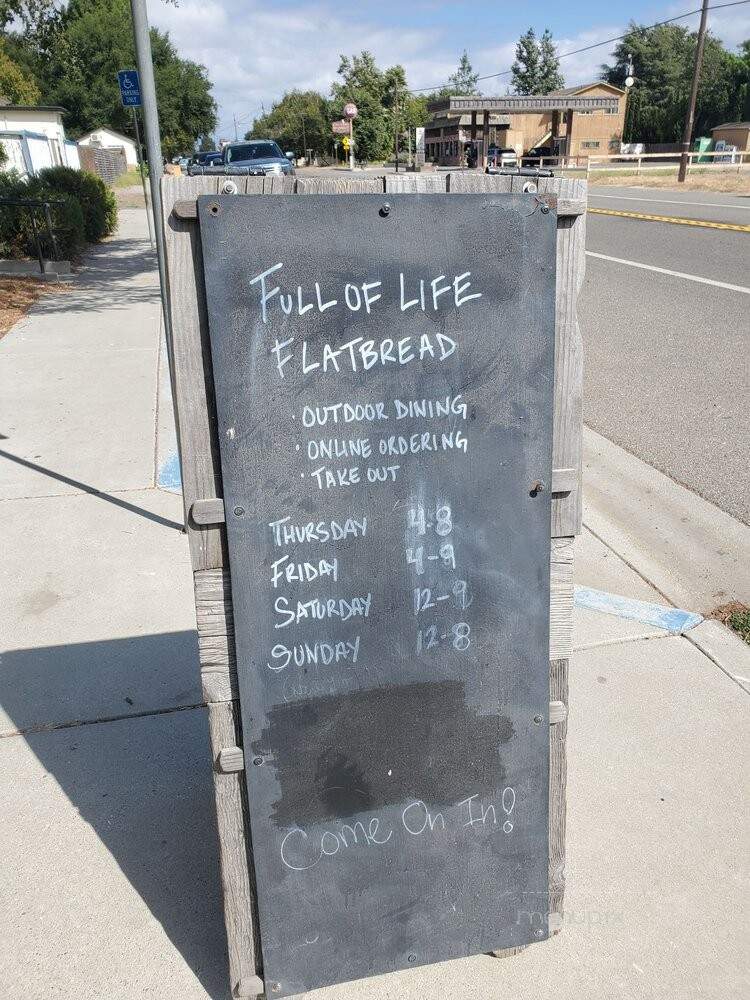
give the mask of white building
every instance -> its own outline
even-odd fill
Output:
[[[107,127],[102,127],[88,133],[79,139],[79,145],[95,146],[106,149],[111,148],[123,148],[128,167],[137,167],[138,163],[135,142],[126,136]]]
[[[75,143],[66,139],[62,119],[65,109],[58,107],[9,105],[0,103],[0,140],[7,154],[7,161],[3,169],[8,170],[16,169],[22,176],[33,175],[45,167],[63,165],[79,168],[80,164]]]

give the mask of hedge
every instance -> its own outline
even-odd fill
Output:
[[[115,197],[113,193],[98,176],[89,172],[65,166],[56,166],[41,170],[38,176],[40,181],[52,189],[65,194],[71,195],[79,201],[83,212],[86,238],[91,242],[98,241],[115,231],[117,224],[117,210]]]
[[[117,224],[117,210],[114,195],[99,178],[90,173],[63,166],[43,169],[37,176],[22,179],[16,172],[0,173],[0,197],[50,200],[53,226],[57,240],[59,255],[62,259],[72,259],[78,256],[87,242],[97,241],[113,232]],[[32,209],[1,206],[0,211],[0,257],[37,257],[32,217]],[[42,210],[34,209],[34,214],[45,257],[51,257],[53,249],[48,238]]]
[[[23,181],[16,173],[0,173],[0,197],[47,200],[53,202],[50,206],[53,227],[57,240],[59,255],[62,259],[73,259],[80,253],[86,242],[84,217],[80,202],[71,195],[56,190],[44,184],[36,176]],[[0,258],[37,257],[33,222],[35,218],[38,233],[41,239],[43,252],[46,257],[52,257],[53,249],[50,243],[42,210],[19,207],[1,206],[0,211]]]

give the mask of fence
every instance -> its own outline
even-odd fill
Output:
[[[120,147],[106,148],[84,145],[79,145],[78,150],[81,169],[97,174],[106,184],[110,185],[127,170],[127,163],[124,149]]]
[[[595,156],[579,154],[575,156],[550,156],[542,157],[522,156],[524,164],[536,163],[540,168],[546,165],[564,170],[585,170],[587,178],[593,172],[611,169],[611,164],[635,163],[636,173],[641,173],[642,161],[660,161],[665,166],[677,166],[680,159],[680,152],[657,152],[653,153],[601,155]],[[735,166],[739,174],[743,167],[750,164],[750,151],[726,151],[695,151],[688,153],[688,172],[697,159],[702,167],[710,166],[720,169]],[[714,160],[711,164],[704,163],[708,159]]]

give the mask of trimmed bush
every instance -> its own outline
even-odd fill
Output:
[[[38,176],[39,180],[51,189],[67,195],[71,195],[79,201],[83,212],[86,238],[91,242],[98,241],[115,231],[117,224],[117,210],[115,196],[99,177],[92,173],[65,166],[56,166],[41,170]]]
[[[53,227],[57,241],[60,259],[73,259],[80,253],[86,242],[86,235],[83,211],[77,198],[47,185],[37,176],[24,181],[15,173],[0,173],[0,197],[47,200],[53,203],[50,207]],[[36,257],[37,253],[34,231],[34,219],[44,255],[50,259],[53,255],[42,209],[0,206],[0,257]]]

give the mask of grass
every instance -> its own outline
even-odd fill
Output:
[[[53,283],[30,277],[0,277],[0,339],[26,314],[32,304],[44,295],[53,292],[64,292],[70,289],[70,285],[59,283]]]
[[[739,602],[732,602],[728,604],[718,608],[709,616],[722,622],[738,634],[744,641],[750,645],[750,607]]]
[[[136,186],[140,186],[141,182],[140,171],[136,168],[128,168],[125,173],[119,176],[114,182],[112,186],[115,189]]]

